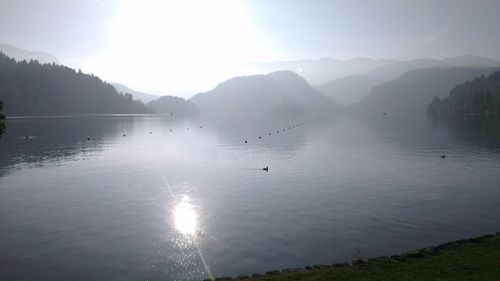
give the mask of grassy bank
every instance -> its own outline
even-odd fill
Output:
[[[389,257],[381,257],[358,261],[353,265],[342,264],[309,266],[305,268],[291,269],[269,272],[263,275],[243,276],[236,278],[219,278],[215,280],[230,280],[239,279],[264,281],[299,280],[380,280],[388,281],[392,280],[396,281],[425,280],[461,280],[496,281],[500,280],[500,232],[495,235],[488,235],[470,239],[456,241],[403,254]]]

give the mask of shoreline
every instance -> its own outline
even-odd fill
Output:
[[[234,280],[267,280],[271,281],[294,280],[458,280],[500,280],[500,232],[466,239],[457,240],[404,253],[390,256],[381,256],[365,259],[360,257],[355,259],[350,263],[319,264],[300,268],[292,268],[270,271],[262,274],[258,273],[246,276],[230,277],[217,277],[213,281]],[[212,279],[206,279],[203,281],[212,281]]]

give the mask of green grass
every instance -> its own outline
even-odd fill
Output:
[[[373,259],[353,265],[337,267],[331,266],[322,266],[325,268],[304,270],[297,272],[274,272],[258,277],[240,277],[235,279],[245,278],[245,280],[272,281],[299,280],[346,280],[374,280],[395,281],[454,280],[500,281],[500,234],[498,234],[447,243],[436,247],[423,249],[418,251],[389,258]]]

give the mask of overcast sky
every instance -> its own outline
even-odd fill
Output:
[[[405,59],[423,57],[437,58],[466,54],[474,54],[500,59],[500,0],[372,0],[347,0],[343,1],[313,0],[259,0],[255,1],[221,0],[136,1],[117,0],[0,0],[0,42],[35,51],[43,51],[55,55],[61,63],[93,73],[109,81],[116,81],[136,89],[156,93],[190,96],[196,91],[207,90],[223,80],[241,72],[240,62],[323,58],[330,57],[341,59],[364,57]]]

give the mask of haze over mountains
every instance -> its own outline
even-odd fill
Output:
[[[122,84],[118,83],[111,83],[116,89],[119,93],[123,93],[124,94],[128,93],[132,95],[135,100],[139,100],[143,102],[143,103],[147,103],[157,99],[161,96],[146,93],[134,90]]]
[[[360,112],[367,114],[379,114],[383,112],[410,115],[421,115],[425,114],[428,103],[435,97],[444,97],[448,95],[451,89],[457,85],[475,78],[482,75],[488,75],[495,71],[496,68],[473,68],[457,67],[455,68],[427,68],[408,71],[398,78],[389,82],[384,83],[373,88],[368,95],[363,98],[355,107]]]
[[[58,63],[58,59],[54,56],[50,54],[42,52],[34,51],[30,51],[14,46],[6,44],[0,44],[0,51],[6,55],[18,61],[27,60],[25,61],[36,60],[43,64],[44,63]]]
[[[260,117],[287,114],[304,114],[312,111],[319,112],[332,112],[339,107],[324,97],[307,83],[304,78],[291,71],[280,71],[271,73],[267,75],[257,75],[236,77],[220,83],[217,87],[208,92],[198,94],[190,99],[198,108],[201,114],[216,117]]]
[[[317,85],[322,84],[334,79],[367,72],[378,67],[397,62],[397,60],[387,59],[356,58],[348,60],[339,60],[331,58],[324,58],[319,60],[278,61],[267,63],[262,62],[248,63],[246,66],[250,72],[265,74],[273,72],[286,70],[296,72],[306,79],[311,85]]]
[[[322,85],[316,86],[321,93],[335,101],[344,105],[348,105],[356,102],[369,93],[372,88],[384,82],[394,80],[408,71],[425,68],[442,68],[465,67],[496,67],[500,66],[500,62],[490,59],[478,56],[470,55],[454,57],[441,60],[433,59],[417,59],[390,63],[373,69],[365,73],[334,79]]]
[[[86,75],[63,66],[45,65],[34,63],[15,63],[21,68],[27,65],[45,75],[51,73],[42,85],[29,82],[36,78],[4,72],[1,86],[0,99],[5,100],[7,114],[94,113],[147,113],[152,112],[182,116],[190,116],[195,114],[220,117],[239,116],[251,118],[284,114],[335,113],[342,111],[342,106],[349,106],[353,109],[367,113],[391,112],[422,113],[434,96],[443,97],[456,85],[473,79],[478,76],[491,74],[500,64],[498,61],[474,55],[466,55],[441,59],[418,59],[403,61],[384,59],[359,58],[350,60],[338,60],[332,59],[288,61],[248,64],[258,72],[271,71],[270,73],[235,77],[221,83],[213,89],[196,95],[187,100],[173,96],[159,96],[133,90],[120,83],[109,84],[92,75]],[[31,52],[8,45],[0,45],[19,61],[35,59],[51,63],[57,62],[55,56],[38,52]],[[56,85],[71,75],[76,74],[75,82],[64,81],[68,94],[52,93],[50,89],[60,91]],[[70,95],[83,106],[63,109],[58,106],[62,99],[67,100]],[[87,77],[97,80],[93,88],[76,82]],[[109,103],[110,97],[123,104],[114,108]],[[97,108],[85,107],[85,100],[99,105]],[[3,56],[4,65],[15,65],[5,56]],[[313,87],[314,82],[329,80],[330,82]],[[99,104],[99,98],[108,100]]]

